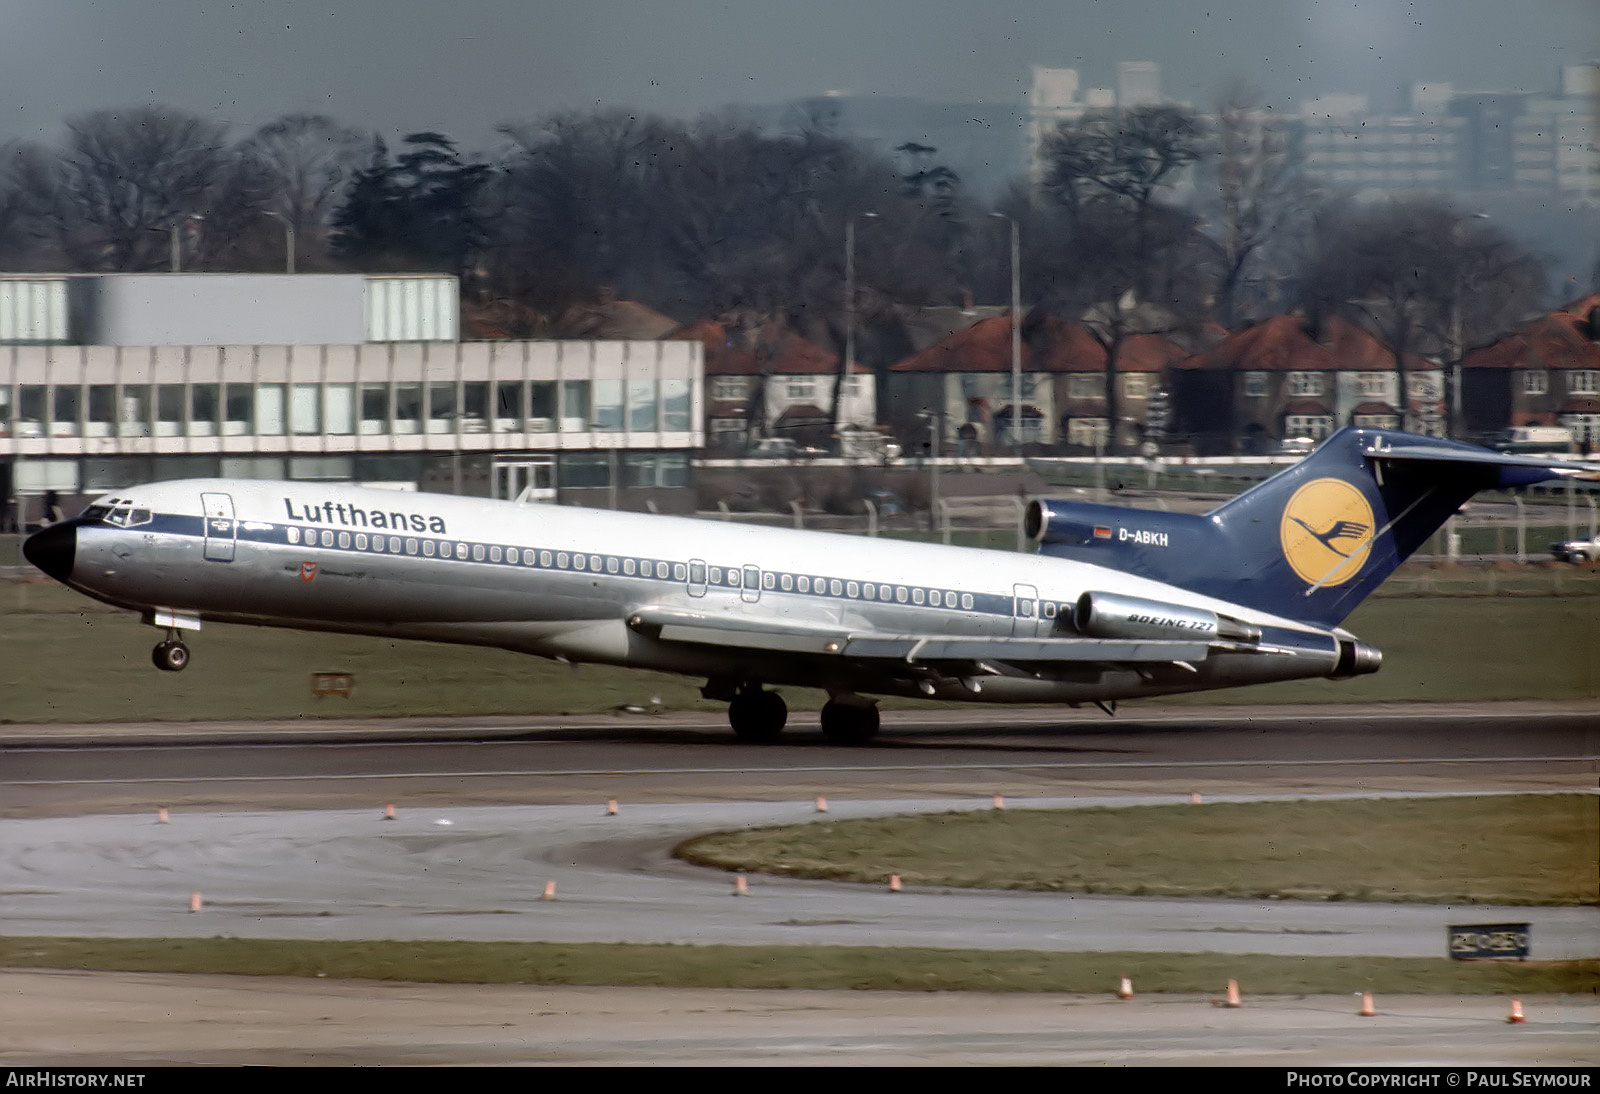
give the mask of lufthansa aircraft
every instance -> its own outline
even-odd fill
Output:
[[[773,741],[786,723],[787,705],[768,685],[815,687],[830,693],[820,723],[833,743],[862,743],[878,731],[877,695],[1004,703],[1092,703],[1302,678],[1344,678],[1378,671],[1382,654],[1339,626],[1352,610],[1475,492],[1597,472],[1596,466],[1508,455],[1455,442],[1389,431],[1349,428],[1334,434],[1306,459],[1202,516],[1060,501],[1034,502],[1027,523],[1040,552],[1032,555],[637,514],[294,482],[192,479],[121,489],[25,541],[25,556],[42,571],[93,598],[137,612],[167,635],[152,653],[157,668],[178,672],[191,658],[181,635],[215,621],[491,646],[575,662],[601,662],[706,677],[705,696],[728,701],[731,726],[746,741]]]

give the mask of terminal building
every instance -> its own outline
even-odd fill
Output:
[[[0,503],[0,526],[39,521],[49,493],[64,504],[144,481],[209,476],[379,483],[402,489],[553,500],[590,506],[685,511],[692,507],[688,455],[703,446],[703,346],[697,341],[462,341],[456,278],[438,275],[144,273],[0,277]]]

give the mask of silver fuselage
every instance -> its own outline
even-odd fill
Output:
[[[1333,675],[1343,632],[1323,630],[1114,570],[1051,557],[688,519],[330,485],[242,480],[190,480],[131,487],[97,501],[79,522],[66,584],[103,601],[141,612],[158,625],[191,629],[204,620],[480,645],[569,660],[624,665],[723,680],[824,688],[835,694],[896,694],[991,702],[1086,702]],[[853,636],[1062,637],[1074,602],[1085,592],[1112,593],[1225,614],[1260,629],[1260,640],[1243,649],[1217,644],[1198,660],[1119,665],[1114,659],[1019,665],[1001,658],[981,662],[982,686],[902,660],[666,640],[638,620],[662,613],[759,632],[830,628]]]

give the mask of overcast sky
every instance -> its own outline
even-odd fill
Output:
[[[494,125],[560,110],[618,106],[685,119],[730,104],[766,105],[840,89],[856,94],[1022,103],[1033,64],[1079,68],[1085,86],[1113,86],[1118,60],[1157,60],[1167,93],[1203,106],[1226,79],[1241,75],[1258,85],[1279,110],[1316,95],[1365,91],[1386,101],[1413,82],[1447,81],[1470,90],[1555,90],[1561,67],[1600,58],[1600,0],[836,0],[37,0],[0,0],[0,137],[60,138],[62,120],[79,112],[154,102],[230,121],[238,134],[282,113],[315,110],[354,126],[390,134],[437,128],[474,147],[487,144]]]

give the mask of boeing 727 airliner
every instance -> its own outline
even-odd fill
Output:
[[[878,731],[877,695],[1003,703],[1091,703],[1311,677],[1344,678],[1377,671],[1382,655],[1339,626],[1343,619],[1473,493],[1565,476],[1596,477],[1598,466],[1507,455],[1452,441],[1352,427],[1334,434],[1306,459],[1203,516],[1057,501],[1034,502],[1027,523],[1040,552],[1031,555],[636,514],[293,482],[188,479],[123,489],[27,539],[23,551],[40,570],[93,598],[134,611],[167,634],[152,654],[158,669],[181,671],[191,658],[182,636],[207,620],[490,646],[576,662],[609,663],[706,677],[705,696],[730,701],[730,725],[746,741],[773,741],[786,724],[787,706],[769,684],[826,689],[823,732],[834,743],[862,743]]]

